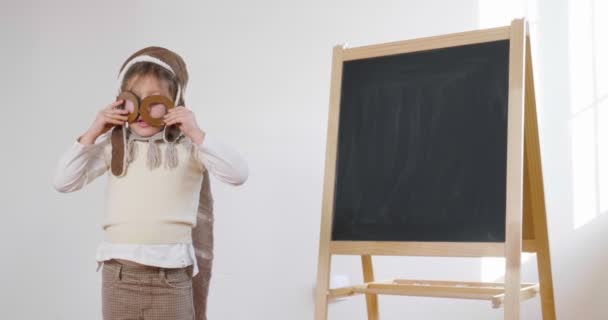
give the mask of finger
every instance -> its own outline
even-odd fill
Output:
[[[174,118],[174,114],[166,114],[162,117],[163,119],[164,120],[168,120]]]
[[[126,117],[126,119],[129,115],[126,113],[122,112],[122,110],[116,110],[112,111],[108,111],[103,114],[109,117],[119,116],[120,117]]]
[[[176,107],[169,110],[169,111],[173,113],[179,113],[191,111],[183,107]]]
[[[177,116],[183,115],[188,111],[182,110],[178,110],[170,113],[165,114],[163,117],[168,119],[169,118]],[[175,109],[172,109],[169,111],[173,110]]]
[[[127,121],[128,117],[129,116],[114,115],[110,115],[106,118],[110,119],[114,119],[123,121]]]
[[[172,114],[165,114],[167,115],[163,116],[163,120],[166,121],[170,120],[175,119],[177,115],[174,113]]]
[[[115,120],[116,119],[112,119],[106,122],[109,123],[118,125],[122,125],[126,122],[125,121]]]
[[[112,109],[122,104],[124,100],[122,99],[120,99],[116,101],[107,106],[106,109]]]
[[[179,110],[176,110],[176,108],[171,108],[173,109],[169,109],[167,113],[166,112],[165,116],[169,115],[173,115],[174,114],[179,113]]]
[[[111,109],[113,110],[109,110],[107,111],[111,113],[112,114],[126,114],[131,113],[128,110],[124,109]]]
[[[111,112],[107,112],[103,114],[105,115],[104,116],[111,118],[117,118],[115,117],[121,118],[125,118],[126,120],[129,116],[128,114],[124,114]]]
[[[181,123],[181,122],[180,118],[173,118],[168,120],[164,120],[162,121],[166,124],[164,125],[171,125],[177,123]]]
[[[168,121],[172,123],[182,123],[185,121],[185,117],[178,115],[172,115],[172,116],[162,120],[165,122],[169,122]]]

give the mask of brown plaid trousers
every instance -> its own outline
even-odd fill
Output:
[[[167,268],[148,266],[125,265],[113,260],[103,262],[102,275],[102,314],[104,320],[194,320],[192,275],[193,265],[181,268]]]

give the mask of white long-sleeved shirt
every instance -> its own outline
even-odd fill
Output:
[[[110,143],[110,130],[99,138],[95,144],[82,144],[77,140],[72,143],[63,155],[57,165],[53,180],[54,188],[60,192],[72,192],[80,189],[105,173],[111,174],[107,160],[104,156],[104,146]],[[114,243],[103,241],[98,247],[95,258],[98,264],[97,269],[98,271],[103,261],[114,258],[130,260],[143,264],[171,268],[193,265],[193,276],[199,273],[192,243],[152,244]],[[223,182],[233,185],[239,185],[245,182],[248,177],[248,167],[241,155],[227,145],[206,134],[204,141],[199,145],[195,145],[196,159],[212,174]]]

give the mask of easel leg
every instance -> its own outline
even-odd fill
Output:
[[[521,303],[520,299],[521,281],[521,253],[518,257],[511,257],[507,256],[506,261],[505,289],[504,318],[506,320],[520,320],[520,309]]]
[[[556,318],[554,299],[552,275],[550,258],[547,252],[543,252],[540,250],[545,250],[539,248],[537,252],[537,261],[539,278],[540,290],[540,298],[541,300],[543,320],[555,320]]]
[[[520,320],[521,257],[523,237],[522,232],[523,202],[524,148],[524,112],[525,108],[523,91],[525,83],[525,41],[526,27],[523,19],[517,19],[512,22],[510,30],[509,75],[508,129],[507,152],[507,178],[505,250],[506,262],[504,316],[504,320]]]
[[[328,250],[321,249],[320,259],[318,268],[317,279],[317,283],[315,305],[315,320],[327,320],[328,315],[329,289],[329,284],[331,269],[331,256]]]
[[[530,43],[529,37],[526,37],[526,80],[525,101],[526,105],[525,126],[525,144],[526,174],[532,214],[537,255],[537,262],[540,290],[540,295],[543,320],[556,320],[553,284],[548,229],[545,201],[539,138],[532,61]]]
[[[367,306],[368,320],[379,320],[378,301],[378,294],[366,294],[366,302]],[[363,273],[364,282],[366,283],[374,281],[373,267],[372,258],[370,255],[362,255],[361,257],[362,261]]]
[[[343,60],[343,45],[336,45],[333,50],[331,81],[330,104],[330,108],[328,118],[328,122],[325,176],[320,237],[319,242],[319,255],[317,277],[317,283],[315,305],[315,320],[326,320],[328,315],[329,290],[329,286],[331,267],[331,253],[330,249],[332,228],[335,172],[336,165],[337,149],[338,124],[340,101],[341,83]]]

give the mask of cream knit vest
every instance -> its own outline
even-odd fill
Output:
[[[164,164],[150,169],[147,160],[149,142],[135,140],[131,142],[138,151],[131,157],[126,175],[122,177],[117,177],[109,173],[106,193],[105,210],[102,224],[107,241],[114,243],[159,244],[184,243],[192,243],[192,229],[196,224],[196,217],[199,205],[199,199],[204,170],[197,158],[197,154],[191,143],[177,143],[175,147],[178,159],[176,167],[170,168]],[[159,148],[153,152],[164,156],[167,151],[167,143],[151,142]],[[111,159],[111,144],[106,144],[104,148],[104,156],[109,167]]]

